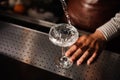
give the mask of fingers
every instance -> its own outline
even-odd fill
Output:
[[[93,48],[90,48],[86,49],[86,50],[83,54],[77,61],[77,65],[79,65],[89,57],[92,57],[90,56],[94,54],[92,53],[96,50]]]
[[[65,56],[70,56],[76,52],[78,48],[80,48],[82,45],[83,44],[78,42],[79,40],[66,51]],[[80,52],[79,50],[78,52]]]
[[[82,50],[83,49],[79,48],[75,51],[77,52],[74,52],[74,53],[70,58],[71,61],[74,61],[81,56],[79,55],[82,55]]]
[[[77,60],[77,65],[79,65],[88,57],[89,53],[88,51],[85,51],[83,55]]]
[[[94,49],[94,48],[89,48],[85,50],[85,52],[83,52],[81,48],[79,48],[76,50],[76,52],[74,52],[74,54],[72,54],[72,56],[70,58],[71,61],[75,61],[77,59],[77,65],[79,66],[81,63],[83,63],[83,61],[87,60],[87,65],[90,65],[95,59],[97,57],[97,50]],[[88,59],[88,60],[87,59]]]
[[[73,54],[77,49],[77,46],[76,45],[72,45],[74,46],[70,47],[70,50],[69,48],[65,54],[65,56],[69,56]]]
[[[97,56],[97,53],[95,51],[92,56],[88,59],[87,64],[88,65],[89,65],[94,61]]]
[[[102,44],[103,45],[100,41],[99,39],[94,38],[89,35],[90,36],[84,36],[80,37],[74,45],[69,48],[71,49],[67,50],[68,51],[64,54],[69,57],[70,57],[71,62],[72,61],[76,61],[77,59],[77,65],[80,65],[82,63],[84,63],[82,62],[87,60],[87,64],[89,65],[94,61],[97,56],[98,56],[100,50],[101,52],[102,48]]]

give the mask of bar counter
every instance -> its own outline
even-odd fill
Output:
[[[1,76],[0,78],[6,80],[50,80],[120,80],[120,55],[119,53],[111,52],[113,51],[104,50],[99,57],[94,63],[89,66],[84,63],[82,65],[78,66],[77,67],[75,63],[71,68],[67,69],[56,68],[54,61],[56,56],[61,55],[61,48],[51,43],[48,38],[48,34],[44,32],[35,30],[18,25],[10,23],[0,21],[0,65],[0,72]]]

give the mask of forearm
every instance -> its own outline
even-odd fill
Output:
[[[98,30],[103,34],[107,41],[108,40],[109,40],[119,34],[120,34],[120,12],[116,14],[115,17],[114,17],[106,23],[100,27],[96,29]]]

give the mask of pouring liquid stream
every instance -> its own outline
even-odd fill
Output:
[[[68,24],[71,25],[70,17],[68,11],[67,12],[68,7],[67,9],[67,5],[65,1],[66,0],[60,0],[60,1],[62,5],[62,6],[65,16],[67,19]]]
[[[62,5],[62,6],[65,16],[67,19],[68,24],[71,25],[70,17],[68,11],[67,12],[68,7],[67,9],[67,5],[65,1],[66,0],[60,0],[60,1]],[[62,56],[63,56],[65,52],[64,47],[62,47]]]

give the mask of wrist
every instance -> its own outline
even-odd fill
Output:
[[[96,37],[96,38],[102,40],[103,41],[107,41],[105,37],[101,31],[97,30],[92,34]]]

